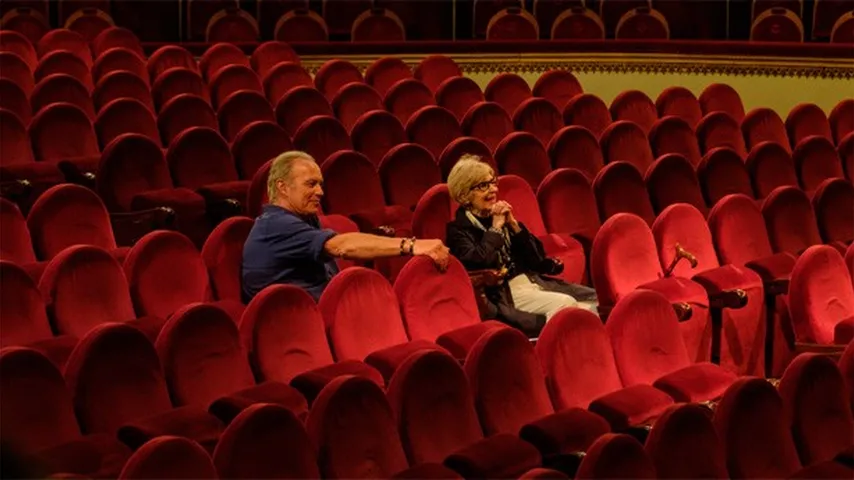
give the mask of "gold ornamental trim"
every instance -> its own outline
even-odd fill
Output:
[[[618,54],[563,53],[559,54],[449,54],[466,74],[495,74],[506,72],[538,74],[548,70],[565,70],[581,73],[611,73],[620,74],[633,73],[656,74],[757,76],[772,77],[793,77],[839,79],[854,79],[854,60],[846,58],[769,57],[751,56],[651,54]],[[325,61],[334,58],[346,59],[363,70],[377,59],[378,55],[328,56],[308,55],[301,58],[303,66],[313,75]],[[390,55],[401,59],[408,64],[414,66],[426,55]]]

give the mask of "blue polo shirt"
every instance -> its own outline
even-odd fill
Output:
[[[272,284],[291,284],[303,288],[317,300],[330,280],[339,271],[334,259],[325,252],[323,244],[336,234],[333,230],[322,229],[316,216],[304,218],[276,205],[267,204],[263,208],[261,215],[257,217],[245,243],[243,252],[242,275],[243,298],[247,302],[263,289]]]

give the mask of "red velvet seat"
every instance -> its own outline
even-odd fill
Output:
[[[198,190],[209,203],[236,199],[238,202],[244,198],[249,186],[249,181],[239,181],[234,159],[227,143],[216,131],[206,127],[193,127],[183,131],[170,144],[166,154],[166,160],[171,172],[173,181],[176,186]]]
[[[162,72],[153,83],[151,91],[155,106],[159,112],[162,111],[169,100],[181,94],[192,94],[203,98],[206,102],[210,103],[210,93],[206,84],[197,71],[180,67],[176,67]]]
[[[755,146],[762,142],[769,141],[778,143],[789,153],[791,153],[790,143],[787,134],[785,125],[777,113],[769,108],[755,108],[746,114],[741,125],[745,140],[748,150],[752,150]]]
[[[30,233],[25,219],[17,205],[4,198],[0,198],[0,234],[0,259],[8,261],[24,267],[32,265],[37,261]]]
[[[402,205],[412,211],[421,197],[428,189],[437,184],[441,183],[441,173],[435,161],[429,151],[419,145],[410,143],[403,143],[392,148],[387,152],[379,163],[378,170],[387,205]]]
[[[563,120],[560,112],[552,103],[545,99],[539,98],[530,98],[520,104],[513,115],[513,119],[514,125],[517,131],[524,131],[532,134],[539,139],[544,147],[548,145],[552,138],[563,126]]]
[[[371,63],[366,70],[365,75],[365,79],[366,83],[375,89],[381,96],[385,97],[389,89],[394,85],[400,81],[413,78],[412,70],[401,59],[393,57],[381,57]]]
[[[458,65],[449,57],[441,55],[428,55],[414,68],[413,73],[415,78],[423,82],[431,91],[435,92],[439,85],[448,78],[462,76],[462,72]]]
[[[432,91],[420,81],[415,79],[402,79],[387,88],[384,98],[384,105],[386,110],[394,115],[405,125],[413,113],[425,106],[436,105]]]
[[[62,184],[50,188],[39,197],[28,214],[27,221],[37,256],[48,261],[70,246],[81,244],[92,245],[105,249],[121,260],[126,252],[118,249],[107,210],[99,197],[92,191],[82,186],[71,184]]]
[[[300,86],[314,87],[314,83],[311,77],[299,63],[285,61],[277,64],[268,70],[262,79],[262,82],[267,99],[274,105],[287,93],[293,88]]]
[[[854,177],[854,131],[840,141],[838,148],[838,152],[842,160],[843,168],[846,173],[847,178],[850,180]]]
[[[801,20],[795,12],[781,7],[775,7],[761,13],[754,20],[750,32],[750,38],[753,41],[772,42],[803,42],[804,38],[804,28]]]
[[[96,59],[101,56],[104,52],[114,48],[125,48],[135,53],[141,57],[145,55],[139,39],[132,31],[121,27],[112,27],[102,31],[92,40],[91,45],[92,54]]]
[[[21,57],[14,53],[5,51],[0,51],[0,60],[4,65],[3,73],[0,73],[0,78],[8,79],[22,89],[27,96],[31,93],[35,85],[35,80],[33,74],[29,66]]]
[[[291,410],[296,417],[304,417],[308,409],[306,399],[295,389],[283,383],[267,381],[256,385],[246,352],[242,345],[236,324],[226,311],[213,305],[195,303],[185,305],[173,314],[164,326],[155,343],[172,399],[176,405],[202,407],[227,423],[245,408],[255,403],[274,403]]]
[[[574,8],[583,7],[583,1],[577,0],[535,0],[533,4],[532,12],[536,19],[544,35],[540,35],[544,38],[549,38],[549,32],[551,32],[553,24],[558,17],[566,11],[570,11]]]
[[[90,68],[93,63],[88,41],[78,33],[62,28],[58,28],[50,31],[38,41],[36,48],[41,59],[51,52],[58,50],[68,50],[78,57]]]
[[[778,187],[764,201],[762,205],[762,212],[772,247],[777,252],[786,252],[798,255],[810,246],[822,243],[814,211],[809,199],[805,193],[795,187]]]
[[[0,108],[11,112],[18,117],[20,121],[26,125],[29,125],[32,115],[32,109],[27,97],[27,93],[19,86],[9,79],[5,78],[0,78]]]
[[[3,336],[0,340],[0,348],[12,346],[27,346],[45,355],[61,369],[78,339],[70,335],[53,335],[46,311],[44,299],[35,282],[23,268],[11,262],[3,260],[0,264],[0,301],[0,319]]]
[[[35,69],[38,63],[38,56],[32,43],[22,34],[12,30],[8,30],[4,29],[0,35],[0,51],[13,53],[17,55],[27,63],[31,71]]]
[[[442,152],[449,143],[463,134],[460,125],[454,114],[444,108],[437,106],[427,106],[415,111],[404,126],[411,142],[420,144],[429,150],[435,158],[439,158]]]
[[[405,470],[409,467],[396,426],[392,410],[381,388],[369,380],[350,375],[333,379],[321,392],[314,404],[306,423],[311,444],[324,453],[318,460],[321,476],[325,478],[389,478],[394,474]],[[364,458],[371,458],[371,462],[365,462]]]
[[[296,148],[312,155],[320,165],[329,157],[339,151],[352,149],[352,142],[346,128],[337,120],[330,116],[312,116],[303,122],[293,135],[293,143]]]
[[[266,121],[254,121],[243,127],[234,138],[231,147],[232,154],[235,159],[240,179],[251,179],[255,173],[264,163],[293,148],[289,138],[284,129],[274,122]]]
[[[4,26],[4,30],[8,30],[18,34],[34,44],[38,42],[51,29],[46,18],[47,12],[46,4],[44,10],[40,11],[24,6],[11,9],[5,13]]]
[[[74,105],[82,110],[90,120],[94,120],[95,112],[89,89],[74,77],[66,74],[55,74],[44,78],[36,85],[30,97],[32,111],[35,115],[56,103],[68,103]]]
[[[813,194],[823,181],[833,178],[844,178],[844,174],[839,156],[830,140],[824,136],[813,135],[803,139],[795,146],[792,156],[802,189],[809,195]]]
[[[539,139],[531,133],[523,132],[513,132],[506,136],[495,150],[495,158],[499,172],[503,175],[513,175],[521,177],[530,185],[531,189],[536,189],[551,170],[551,164],[548,154]]]
[[[362,231],[373,231],[379,227],[386,226],[394,228],[399,236],[405,236],[410,230],[411,214],[408,207],[396,205],[386,207],[380,178],[375,166],[363,155],[357,152],[344,150],[333,154],[321,164],[326,192],[322,200],[324,212],[350,216],[359,226]]]
[[[832,460],[840,453],[852,447],[854,435],[854,423],[844,379],[839,368],[831,358],[816,354],[800,354],[786,369],[780,383],[779,390],[787,416],[791,423],[792,432],[801,462],[805,465],[812,465]]]
[[[68,389],[59,370],[45,357],[32,349],[8,347],[0,351],[0,377],[3,394],[0,398],[0,410],[4,418],[4,440],[15,446],[23,454],[31,456],[41,464],[40,473],[46,475],[63,472],[86,476],[116,476],[131,453],[127,447],[111,436],[95,433],[83,436],[76,420],[72,394]]]
[[[654,424],[645,443],[645,450],[655,465],[657,477],[663,479],[706,478],[727,478],[728,474],[723,445],[715,430],[711,412],[703,406],[691,404],[672,406]]]
[[[248,90],[256,92],[263,96],[264,90],[259,77],[252,69],[245,65],[227,65],[217,71],[209,81],[208,86],[210,90],[210,96],[214,107],[219,110],[227,98],[235,92],[243,90]]]
[[[605,326],[612,343],[617,367],[624,385],[628,387],[640,384],[649,384],[667,393],[678,402],[700,402],[718,399],[736,379],[736,375],[714,364],[702,361],[707,355],[703,351],[698,358],[695,344],[692,340],[691,352],[687,347],[680,330],[686,330],[680,324],[669,300],[660,293],[642,288],[627,293],[616,304]],[[697,303],[692,321],[697,321]],[[700,361],[695,364],[692,357]]]
[[[785,121],[786,128],[789,139],[793,148],[804,139],[813,135],[817,135],[825,138],[832,143],[833,139],[829,122],[827,116],[821,108],[814,104],[810,103],[800,103],[791,109]]]
[[[503,324],[493,321],[481,321],[470,280],[463,266],[455,259],[451,259],[447,272],[439,272],[429,259],[419,257],[411,260],[404,266],[394,283],[394,290],[400,302],[402,315],[408,336],[414,340],[425,340],[436,343],[445,348],[457,359],[464,359],[469,350],[482,334],[494,328],[502,328]]]
[[[513,478],[540,464],[540,454],[533,446],[510,434],[498,434],[485,439],[479,424],[470,387],[463,370],[453,358],[441,352],[425,351],[415,354],[402,364],[390,383],[387,395],[397,421],[404,451],[411,464],[442,463],[468,478]]]
[[[563,70],[549,70],[542,73],[537,80],[532,90],[534,97],[542,97],[552,102],[559,111],[563,111],[569,100],[579,94],[583,93],[583,88],[577,79],[571,72]]]
[[[783,186],[789,186],[798,187],[798,179],[793,161],[790,155],[783,146],[775,142],[762,142],[752,149],[746,160],[746,166],[751,176],[754,192],[757,199],[764,199],[776,189]]]
[[[232,65],[241,65],[249,67],[250,62],[245,53],[238,47],[232,43],[220,42],[222,43],[216,43],[207,48],[199,60],[198,65],[204,79],[211,81],[222,68]]]
[[[109,9],[109,2],[93,0],[90,4],[97,4],[88,7],[80,8],[70,15],[66,14],[72,9],[67,9],[63,12],[63,2],[60,2],[60,23],[69,29],[80,34],[88,41],[94,40],[100,32],[115,25],[113,20],[108,13]]]
[[[591,181],[603,167],[604,161],[597,139],[590,131],[583,127],[573,125],[561,129],[555,133],[547,147],[553,169],[564,168],[570,168],[579,170]]]
[[[174,436],[161,436],[148,441],[143,445],[130,457],[117,478],[124,480],[142,480],[154,478],[213,478],[217,473],[208,452],[196,442],[186,438]]]
[[[615,122],[623,120],[629,121],[634,123],[640,127],[644,134],[649,134],[652,127],[658,118],[658,114],[655,105],[649,97],[644,93],[638,90],[628,90],[621,93],[613,99],[609,108],[612,117]]]
[[[33,146],[33,151],[37,161],[43,161],[55,163],[68,163],[83,171],[94,171],[100,159],[100,153],[95,132],[92,124],[86,113],[75,106],[67,103],[56,103],[46,107],[34,117],[29,128],[29,133]],[[57,142],[56,138],[74,138],[75,142]]]
[[[603,131],[600,140],[602,150],[606,163],[611,163],[619,161],[630,163],[644,175],[655,160],[645,132],[636,124],[630,121],[616,121]]]
[[[711,150],[703,157],[697,167],[697,176],[707,205],[711,207],[724,197],[731,194],[742,194],[753,198],[753,188],[749,174],[741,157],[734,150],[724,147],[719,147]]]
[[[314,116],[333,116],[332,107],[323,95],[317,90],[309,86],[299,86],[291,89],[276,103],[275,110],[277,121],[290,137],[294,136],[300,126],[308,119]]]
[[[646,6],[633,9],[623,14],[618,23],[615,29],[615,39],[621,39],[660,40],[666,40],[670,38],[670,29],[666,17],[659,11]]]
[[[522,8],[516,7],[509,7],[498,12],[490,18],[486,33],[486,40],[509,41],[534,41],[539,39],[540,35],[539,27],[534,16]]]
[[[227,41],[236,42],[255,42],[259,40],[260,34],[260,30],[257,22],[253,16],[241,9],[235,6],[223,9],[217,12],[209,19],[205,33],[205,39],[208,43],[223,42]]]
[[[596,289],[600,305],[609,306],[618,305],[622,299],[637,289],[654,291],[671,303],[688,303],[693,310],[690,319],[680,323],[676,322],[672,307],[669,312],[673,315],[676,332],[680,332],[678,346],[685,349],[685,362],[703,362],[710,358],[711,337],[708,295],[701,284],[680,276],[664,277],[652,230],[638,217],[630,214],[620,213],[607,220],[596,235],[591,252],[591,279]],[[652,383],[652,381],[630,381],[628,377],[621,372],[624,386],[629,386],[639,383]],[[621,365],[619,348],[614,343],[614,349],[619,369],[628,368]],[[656,372],[657,378],[674,370]],[[624,339],[632,345],[640,340]],[[648,380],[650,376],[637,372]],[[642,363],[633,368],[643,369]]]
[[[94,86],[90,68],[77,56],[66,50],[58,50],[50,53],[41,58],[38,66],[33,73],[36,81],[40,81],[48,76],[58,74],[62,74],[71,76],[76,79],[90,92],[93,90]]]
[[[493,102],[479,102],[470,108],[462,120],[462,128],[465,135],[479,139],[487,146],[490,151],[494,151],[502,140],[509,134],[514,131],[514,126],[510,116],[507,112],[500,104]]]
[[[252,177],[246,199],[246,213],[250,218],[254,218],[261,214],[263,204],[268,203],[267,184],[271,164],[274,159],[270,159],[259,168]]]
[[[454,114],[458,121],[462,121],[469,109],[477,103],[485,101],[485,97],[479,86],[471,78],[459,76],[447,78],[437,88],[435,92],[435,96],[437,104]]]
[[[620,19],[628,12],[639,7],[649,7],[649,3],[645,0],[602,0],[598,5],[598,13],[606,27],[606,31],[609,37],[613,37],[615,31]]]
[[[327,25],[323,18],[313,11],[306,8],[301,8],[287,12],[281,16],[276,23],[273,36],[274,40],[282,43],[287,42],[325,42],[329,40],[329,30]]]
[[[712,83],[705,87],[699,98],[703,114],[706,115],[716,112],[722,112],[726,113],[730,116],[739,124],[744,117],[745,111],[739,94],[734,88],[726,84],[718,83]]]
[[[828,118],[835,143],[841,145],[843,139],[854,130],[854,121],[850,119],[851,114],[854,114],[854,100],[850,99],[844,99],[837,103],[830,113]]]
[[[497,166],[489,147],[485,143],[478,139],[473,137],[459,137],[448,144],[441,153],[438,162],[442,177],[442,179],[446,179],[453,167],[464,154],[473,155],[477,156],[495,170]]]
[[[391,114],[382,110],[372,110],[361,115],[353,124],[351,134],[354,148],[369,158],[374,165],[378,166],[383,157],[393,148],[408,141],[406,133],[403,126],[397,118]]]
[[[842,255],[832,247],[824,245],[817,245],[807,249],[798,260],[792,272],[789,296],[789,309],[797,342],[808,343],[845,345],[854,338],[854,329],[851,325],[854,314],[854,289]]]
[[[235,140],[240,131],[250,124],[258,122],[275,122],[275,115],[269,103],[261,93],[250,90],[240,90],[229,95],[219,107],[217,114],[220,132],[230,142]]]
[[[93,99],[95,107],[99,110],[108,103],[114,100],[122,98],[133,98],[138,100],[144,104],[154,113],[154,105],[150,89],[146,82],[136,74],[128,71],[118,70],[109,73],[103,76],[98,82],[93,93]]]
[[[124,98],[112,101],[99,112],[94,124],[101,148],[105,149],[111,142],[122,134],[133,133],[145,136],[160,144],[160,135],[154,115],[146,105],[134,98]]]
[[[673,403],[673,399],[665,393],[648,385],[638,385],[624,389],[615,362],[610,340],[601,320],[593,313],[580,309],[566,309],[557,313],[543,329],[536,345],[536,352],[543,369],[551,399],[557,410],[572,408],[585,408],[605,418],[615,431],[651,423]]]
[[[267,76],[268,72],[281,62],[290,62],[300,64],[300,58],[286,42],[276,41],[267,41],[262,43],[255,48],[250,58],[250,63],[253,69],[258,73],[259,77],[264,78]],[[258,17],[262,24],[267,18]],[[259,3],[272,3],[263,1]],[[275,22],[280,17],[276,17]]]
[[[118,437],[123,442],[135,450],[150,439],[163,435],[173,435],[187,437],[212,449],[222,429],[222,423],[202,408],[192,407],[174,408],[156,351],[150,340],[140,331],[128,325],[114,324],[103,324],[90,331],[80,342],[71,354],[64,375],[73,399],[79,423],[85,431]]]
[[[651,225],[655,218],[655,214],[647,193],[643,176],[632,164],[622,161],[616,161],[608,164],[599,172],[592,182],[599,215],[603,222],[613,216],[620,213],[630,213],[643,219],[647,224]]]
[[[506,111],[508,115],[512,116],[520,104],[526,100],[532,97],[531,89],[526,80],[514,73],[509,73],[505,72],[497,75],[490,80],[486,87],[484,93],[486,101],[498,103]]]
[[[326,62],[319,68],[314,78],[314,82],[317,89],[327,97],[331,101],[340,89],[351,82],[364,83],[361,71],[348,61],[338,59],[334,59]]]
[[[318,305],[322,314],[334,356],[338,360],[363,360],[381,372],[384,378],[389,379],[398,366],[412,353],[426,349],[441,349],[436,344],[423,340],[409,340],[400,315],[399,303],[391,286],[379,273],[360,267],[345,269],[334,277],[322,294]]]
[[[406,40],[406,30],[404,25],[400,18],[391,10],[374,6],[364,11],[355,18],[352,24],[350,37],[353,42],[400,42]]]
[[[477,0],[473,6],[473,20],[474,36],[477,38],[483,38],[486,36],[488,25],[493,16],[506,8],[523,6],[521,0]]]
[[[561,232],[570,235],[581,243],[588,257],[593,240],[601,225],[597,206],[590,181],[580,170],[561,168],[555,170],[544,179],[537,191],[537,197],[547,231],[552,232]]]
[[[850,245],[854,239],[854,186],[843,179],[833,178],[824,181],[820,184],[813,197],[812,202],[822,239],[827,243],[839,242],[843,244]]]
[[[666,154],[678,154],[684,156],[694,168],[700,163],[701,157],[700,148],[692,127],[679,117],[670,116],[659,119],[653,126],[649,134],[650,143],[656,158]]]
[[[499,434],[519,435],[522,439],[534,444],[543,456],[569,454],[587,450],[595,439],[609,431],[608,423],[602,418],[581,408],[558,410],[554,408],[547,388],[545,375],[535,353],[534,348],[523,332],[511,328],[498,328],[490,331],[483,335],[468,354],[464,366],[483,431],[487,437]]]
[[[274,404],[256,404],[249,407],[238,415],[224,431],[213,454],[213,461],[216,467],[216,473],[222,478],[319,478],[316,453],[309,437],[300,419],[287,409]]]
[[[186,27],[185,34],[189,40],[194,40],[199,41],[205,38],[206,27],[214,16],[221,10],[238,6],[238,2],[231,0],[210,0],[206,1],[190,0],[182,6]]]
[[[691,163],[683,156],[679,154],[666,154],[654,162],[645,175],[645,181],[651,202],[655,210],[659,214],[669,206],[678,203],[689,204],[705,215],[707,210],[697,176]]]
[[[273,285],[266,288],[253,298],[241,319],[239,327],[243,347],[247,351],[256,376],[260,381],[273,381],[290,384],[299,390],[309,402],[313,401],[322,388],[334,378],[345,375],[361,376],[384,386],[385,382],[380,372],[358,360],[342,360],[335,363],[326,337],[323,320],[316,304],[304,290],[290,285]]]
[[[240,284],[243,246],[254,223],[250,218],[240,216],[227,218],[215,228],[207,238],[201,251],[201,255],[207,268],[213,292],[212,296],[218,300],[230,300],[240,303],[242,297]]]
[[[564,263],[564,271],[557,276],[570,283],[581,283],[586,273],[586,263],[583,246],[580,242],[567,233],[563,232],[550,233],[546,230],[536,197],[529,185],[520,177],[513,175],[504,175],[498,178],[499,198],[513,205],[516,218],[523,223],[530,232],[542,241],[546,255],[557,258]]]
[[[619,478],[657,478],[654,464],[644,450],[642,445],[634,437],[624,434],[604,434],[590,448],[588,453],[584,458],[576,473],[576,478],[580,480]]]
[[[155,231],[146,235],[132,247],[125,260],[124,267],[135,309],[139,315],[151,315],[166,319],[183,306],[191,303],[207,301],[211,298],[211,289],[206,265],[198,251],[189,239],[177,232],[165,231]],[[219,304],[228,309],[235,320],[241,316],[242,307],[232,306],[233,302],[226,301]]]
[[[686,122],[692,130],[696,128],[703,116],[702,110],[698,99],[690,90],[684,87],[676,86],[666,88],[660,93],[655,102],[659,118],[664,118],[668,116],[674,116],[679,118]]]
[[[741,375],[762,375],[764,371],[765,349],[763,332],[765,317],[763,310],[764,292],[762,279],[753,271],[743,266],[721,265],[716,253],[711,233],[701,212],[686,204],[673,204],[661,212],[652,227],[657,246],[661,268],[667,268],[676,256],[677,243],[697,259],[697,267],[692,267],[688,262],[680,262],[674,269],[674,274],[681,277],[690,278],[704,286],[710,296],[718,293],[740,289],[747,297],[746,305],[741,308],[723,308],[721,313],[722,329],[720,352],[720,366]]]
[[[735,119],[725,112],[717,111],[706,115],[697,126],[696,132],[698,141],[703,152],[707,153],[713,149],[719,147],[726,147],[735,151],[744,159],[747,155],[747,148],[739,125]]]
[[[446,224],[452,220],[456,205],[451,198],[446,184],[442,183],[433,186],[425,192],[419,200],[413,213],[412,222],[412,230],[414,235],[419,238],[436,238],[444,241],[446,236]]]
[[[41,184],[48,185],[62,183],[65,179],[57,165],[45,162],[36,162],[34,156],[30,140],[26,128],[16,114],[8,110],[0,108],[0,176],[3,180],[20,179],[25,179],[37,185]]]
[[[607,106],[600,98],[592,94],[587,94],[581,93],[571,98],[567,103],[563,111],[564,124],[569,125],[576,125],[586,128],[598,138],[602,135],[603,131],[612,123],[611,114]]]

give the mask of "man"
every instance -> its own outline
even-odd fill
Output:
[[[441,240],[394,238],[361,233],[348,233],[338,234],[332,230],[322,229],[317,216],[323,194],[323,179],[320,169],[312,157],[305,152],[291,151],[282,154],[272,162],[267,183],[269,202],[256,220],[244,246],[242,270],[244,300],[248,301],[264,288],[272,284],[281,283],[293,284],[304,289],[317,300],[330,280],[338,271],[334,258],[365,260],[402,255],[422,255],[430,257],[440,270],[445,270],[449,260],[449,252]]]

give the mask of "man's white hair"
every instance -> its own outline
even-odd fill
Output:
[[[299,161],[306,161],[316,163],[313,157],[306,152],[293,150],[282,153],[272,161],[267,182],[268,201],[271,203],[275,201],[277,196],[277,190],[276,185],[279,180],[283,181],[287,183],[291,182],[291,173],[294,165]]]

